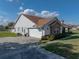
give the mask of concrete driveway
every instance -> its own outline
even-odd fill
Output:
[[[39,42],[40,39],[32,37],[2,37],[4,38],[0,38],[0,43],[10,42],[14,43],[18,43],[22,44],[27,43],[32,43]]]

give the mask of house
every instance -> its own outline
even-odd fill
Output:
[[[67,24],[62,24],[63,30],[62,28],[62,33],[69,32],[70,32],[70,28],[71,30],[72,26]]]
[[[77,25],[77,30],[79,30],[79,25]]]
[[[65,24],[63,19],[61,22],[61,33],[71,32],[69,31],[72,29],[72,25],[68,24]]]
[[[72,29],[73,31],[78,30],[79,30],[79,25],[72,25]]]
[[[21,14],[18,18],[15,25],[14,24],[14,29],[12,29],[12,32],[18,33],[22,33],[20,34],[32,37],[41,38],[43,36],[47,35],[51,35],[54,34],[52,35],[59,34],[61,31],[61,27],[60,29],[61,25],[61,22],[57,19],[59,18],[54,17],[53,19],[44,18],[36,16],[29,15],[23,14]]]
[[[4,31],[5,29],[3,25],[0,25],[0,31]]]

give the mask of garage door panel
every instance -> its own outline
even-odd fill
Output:
[[[43,32],[38,29],[29,29],[29,36],[39,38],[41,38],[42,34],[42,33]]]

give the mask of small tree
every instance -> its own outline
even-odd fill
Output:
[[[12,22],[9,22],[5,27],[6,31],[7,30],[11,29],[14,25],[16,23]]]
[[[5,29],[8,30],[9,28],[9,26],[5,26]]]
[[[4,31],[5,29],[6,28],[2,25],[0,25],[0,31]]]

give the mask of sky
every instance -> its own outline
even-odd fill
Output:
[[[71,24],[79,24],[79,0],[0,0],[0,24],[2,24],[6,22],[12,21],[16,21],[17,16],[24,10],[24,13],[29,14],[36,15],[45,16],[43,17],[52,16],[57,16],[60,20],[64,20],[66,22],[64,23]]]

